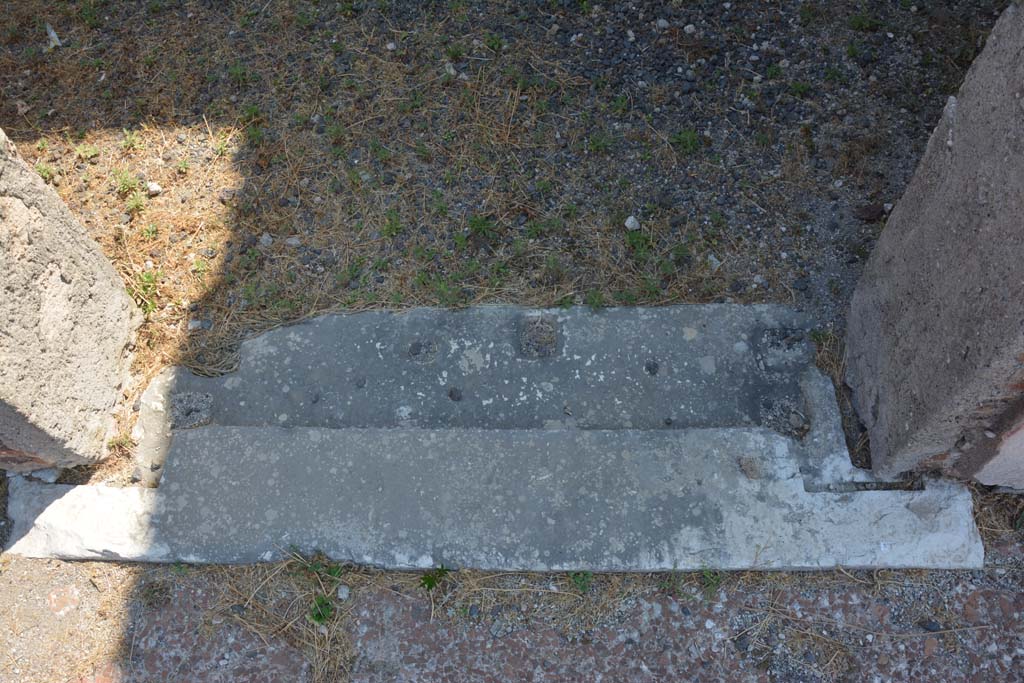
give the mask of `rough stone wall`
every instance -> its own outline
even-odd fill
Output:
[[[0,129],[0,468],[22,471],[54,466],[69,466],[103,459],[113,421],[111,413],[127,375],[129,350],[138,319],[137,309],[125,290],[123,282],[56,193],[21,159],[12,143]]]
[[[957,97],[951,97],[912,180],[890,218],[853,296],[847,339],[847,381],[853,390],[855,406],[870,432],[873,467],[885,476],[927,466],[969,476],[983,467],[1002,431],[1014,423],[1024,386],[1024,8],[1012,3],[994,27],[985,47],[969,71]]]

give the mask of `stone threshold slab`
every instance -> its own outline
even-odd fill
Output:
[[[949,481],[927,481],[923,490],[824,491],[801,471],[809,460],[798,441],[764,428],[654,430],[492,430],[346,429],[208,426],[176,433],[162,484],[158,489],[50,485],[12,479],[9,509],[14,525],[9,552],[36,557],[138,560],[152,562],[243,563],[281,559],[292,549],[323,552],[334,559],[397,569],[445,566],[503,570],[647,571],[713,569],[966,568],[982,567],[984,551],[973,520],[971,495],[965,487]]]
[[[218,377],[200,377],[181,367],[166,368],[144,392],[133,436],[138,444],[136,479],[157,486],[173,433],[206,425],[346,428],[675,430],[692,428],[765,427],[790,436],[801,436],[809,430],[807,402],[801,382],[814,357],[807,316],[785,306],[712,304],[604,309],[530,309],[514,306],[481,306],[460,310],[420,308],[402,312],[377,311],[327,315],[266,332],[241,344],[238,369]]]

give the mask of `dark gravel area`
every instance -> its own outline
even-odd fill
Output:
[[[0,123],[100,241],[147,313],[140,365],[176,358],[210,370],[223,369],[239,336],[328,309],[504,302],[594,306],[716,301],[782,301],[815,310],[823,326],[840,327],[852,286],[884,222],[886,206],[898,200],[948,95],[953,93],[1006,0],[703,2],[347,2],[215,3],[161,1],[145,3],[18,3],[0,22]],[[46,52],[43,21],[53,25],[66,47]],[[160,184],[160,194],[146,197],[141,180]]]

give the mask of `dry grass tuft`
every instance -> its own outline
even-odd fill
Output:
[[[231,617],[264,640],[281,638],[305,654],[310,662],[313,683],[323,683],[347,680],[352,659],[352,646],[346,626],[351,602],[341,602],[336,599],[336,591],[342,580],[351,587],[364,574],[359,570],[338,565],[316,558],[307,559],[294,554],[290,559],[280,563],[217,568],[224,591],[218,611]]]
[[[987,548],[999,543],[1011,542],[1024,543],[1024,495],[1011,493],[994,492],[980,485],[972,485],[976,523]]]
[[[841,415],[848,448],[852,461],[856,466],[867,469],[871,467],[870,446],[867,432],[861,423],[852,404],[852,394],[845,382],[845,343],[833,330],[817,330],[811,334],[816,348],[815,362],[818,368],[832,379]]]
[[[109,456],[103,460],[93,464],[83,465],[61,470],[57,483],[75,485],[101,482],[106,484],[123,486],[129,484],[134,462],[133,457],[133,451],[135,444],[127,432],[123,432],[107,443]],[[122,415],[121,420],[127,422]]]

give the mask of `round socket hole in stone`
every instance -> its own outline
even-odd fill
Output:
[[[558,321],[552,316],[538,316],[532,315],[523,317],[520,322],[519,337],[520,352],[523,357],[531,359],[546,358],[556,354],[558,343]]]
[[[438,345],[432,340],[417,340],[410,344],[409,351],[409,357],[415,362],[425,364],[432,362],[436,357],[438,353]]]
[[[463,397],[463,394],[460,388],[455,387],[451,387],[448,392],[448,396],[452,401],[457,402],[461,401]]]
[[[189,429],[209,424],[212,420],[212,410],[213,398],[212,394],[195,392],[181,392],[183,393],[172,394],[170,402],[171,425],[172,429]]]
[[[644,365],[644,371],[649,375],[653,377],[658,374],[660,368],[659,364],[656,360],[652,359],[648,359]]]

